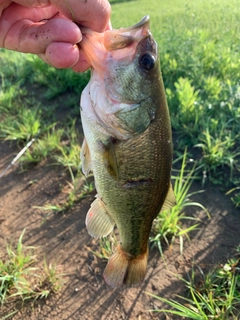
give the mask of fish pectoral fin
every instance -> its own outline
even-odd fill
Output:
[[[172,185],[170,182],[170,186],[165,200],[161,209],[161,212],[166,211],[164,210],[170,209],[176,205],[177,203],[172,187]]]
[[[99,238],[107,236],[113,229],[115,224],[114,220],[112,218],[108,212],[105,205],[101,199],[97,196],[97,197],[93,202],[87,214],[85,223],[89,234],[94,237]]]
[[[135,257],[131,257],[129,253],[124,252],[121,248],[121,246],[118,246],[115,253],[111,256],[106,267],[104,271],[103,276],[107,284],[114,288],[120,286],[124,284],[128,286],[137,285],[141,283],[144,279],[146,274],[148,255],[148,250],[142,254]]]
[[[110,137],[106,142],[99,141],[99,150],[102,156],[104,161],[104,165],[108,172],[111,177],[118,181],[119,179],[119,171],[116,156],[113,143]]]
[[[85,176],[88,176],[91,171],[92,173],[92,166],[90,153],[86,139],[87,138],[84,138],[80,154],[80,156],[82,167],[82,171]]]

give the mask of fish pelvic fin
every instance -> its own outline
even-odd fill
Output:
[[[107,236],[113,229],[115,224],[114,220],[112,218],[108,212],[105,205],[101,199],[97,196],[97,197],[93,202],[87,214],[85,222],[89,234],[94,237],[99,238]]]
[[[92,170],[92,165],[91,160],[90,153],[86,139],[87,138],[84,138],[80,154],[80,157],[82,165],[82,171],[85,176],[88,176],[89,174]]]
[[[140,284],[144,279],[146,274],[148,255],[148,248],[146,252],[135,257],[133,257],[128,253],[124,252],[119,244],[115,252],[110,259],[104,271],[103,276],[107,284],[114,288],[123,285],[129,286],[136,285]]]

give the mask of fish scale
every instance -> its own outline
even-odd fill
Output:
[[[88,30],[83,30],[83,38],[81,45],[92,64],[91,79],[81,98],[81,114],[85,140],[81,151],[82,167],[85,174],[93,172],[97,191],[97,195],[87,214],[86,225],[90,234],[96,237],[106,236],[113,228],[115,223],[119,231],[120,242],[114,254],[109,260],[104,272],[105,281],[114,288],[121,285],[136,285],[143,281],[146,273],[148,253],[148,241],[153,221],[161,210],[174,205],[175,201],[170,181],[172,161],[172,141],[169,115],[159,63],[159,57],[157,45],[150,32],[149,23],[149,17],[145,17],[137,24],[128,28],[116,30],[109,30],[101,34]]]

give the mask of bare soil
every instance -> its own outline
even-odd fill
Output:
[[[192,264],[199,265],[205,271],[210,270],[213,266],[224,262],[234,254],[234,250],[240,243],[240,211],[234,208],[229,197],[225,196],[217,187],[207,186],[205,192],[196,195],[191,199],[201,203],[208,209],[211,215],[211,220],[207,219],[205,213],[195,207],[189,208],[188,214],[202,218],[202,222],[196,232],[190,234],[191,242],[185,241],[183,256],[179,253],[179,245],[176,241],[172,248],[166,248],[164,262],[156,248],[151,250],[146,278],[140,287],[111,289],[104,281],[102,275],[106,262],[98,258],[87,249],[98,250],[98,243],[88,235],[84,222],[87,211],[94,197],[94,193],[88,196],[64,214],[53,214],[48,217],[45,223],[42,223],[46,213],[34,207],[41,206],[47,203],[60,203],[65,196],[64,191],[68,177],[60,169],[43,162],[25,171],[21,171],[17,166],[12,167],[0,180],[0,258],[6,251],[6,242],[16,243],[24,228],[27,228],[23,241],[25,245],[35,246],[39,264],[46,257],[47,262],[58,263],[65,274],[62,288],[45,301],[36,302],[34,306],[30,303],[25,306],[8,304],[2,307],[0,311],[1,319],[15,308],[19,308],[19,312],[11,318],[15,320],[48,320],[86,319],[101,320],[136,319],[140,320],[161,319],[169,319],[164,314],[148,311],[162,307],[161,303],[147,294],[147,292],[167,298],[174,298],[177,293],[185,294],[184,284],[177,276],[186,278],[187,272],[191,271]],[[8,165],[17,153],[17,147],[7,142],[0,142],[0,172]],[[192,186],[196,190],[201,189],[201,184]]]

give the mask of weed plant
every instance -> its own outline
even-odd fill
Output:
[[[151,294],[150,295],[164,303],[168,304],[172,309],[151,310],[158,312],[162,312],[166,314],[173,314],[187,319],[204,320],[216,319],[227,320],[231,319],[234,320],[238,320],[240,316],[240,263],[239,248],[237,248],[237,257],[228,260],[226,263],[216,267],[205,275],[200,267],[197,267],[201,275],[201,279],[195,276],[195,271],[193,267],[189,280],[182,279],[188,289],[189,297],[176,296],[184,302],[182,303],[172,299],[168,300],[164,298]]]
[[[47,264],[45,259],[43,270],[33,267],[37,260],[34,254],[34,247],[23,245],[23,238],[25,231],[24,229],[18,240],[16,249],[11,245],[7,245],[6,250],[6,259],[0,259],[0,304],[2,305],[9,301],[14,301],[19,297],[23,302],[27,300],[33,300],[45,298],[45,299],[52,293],[57,291],[60,287],[62,282],[62,278],[58,271],[58,267],[55,265]]]
[[[57,164],[61,165],[66,168],[70,169],[75,172],[80,171],[81,167],[80,158],[80,153],[81,147],[79,134],[76,128],[75,124],[76,120],[73,120],[71,125],[68,130],[64,132],[64,138],[61,144],[58,145],[58,152],[54,157],[56,161],[57,159]]]
[[[198,227],[200,220],[192,216],[186,216],[184,209],[189,206],[196,206],[205,211],[209,218],[211,218],[206,208],[200,203],[189,200],[195,194],[204,191],[200,191],[189,193],[191,185],[194,180],[195,167],[190,170],[186,170],[187,160],[187,152],[186,150],[182,158],[176,160],[182,160],[181,168],[179,172],[178,176],[174,177],[174,192],[177,204],[173,208],[161,211],[155,220],[153,226],[153,236],[150,237],[151,246],[157,246],[161,255],[163,256],[162,242],[164,242],[169,246],[171,246],[177,237],[179,239],[181,255],[183,251],[183,247],[184,237],[190,240],[189,233]],[[107,237],[99,239],[100,252],[92,252],[97,256],[104,259],[108,259],[113,253],[117,243],[115,234],[113,232]],[[183,227],[182,224],[183,221],[189,222],[194,220],[195,224],[189,227]]]
[[[20,158],[20,162],[23,168],[24,167],[33,163],[38,163],[47,158],[47,157],[54,156],[54,153],[58,152],[59,149],[61,145],[61,140],[63,136],[64,130],[65,129],[60,128],[56,128],[55,124],[53,124],[53,126],[47,130],[47,132],[43,135],[37,138],[31,148],[26,151],[24,155]]]
[[[90,73],[88,72],[81,74],[73,72],[69,69],[56,70],[56,69],[47,65],[42,61],[36,57],[32,57],[32,61],[30,65],[35,72],[31,75],[30,82],[34,83],[38,83],[46,87],[47,89],[45,93],[45,98],[51,99],[63,93],[70,92],[76,94],[76,100],[77,98],[76,104],[79,104],[79,95],[86,85],[89,80]]]
[[[225,167],[229,167],[229,177],[232,181],[234,171],[240,171],[240,166],[238,160],[240,155],[240,151],[234,151],[236,136],[234,138],[230,132],[228,136],[226,136],[225,126],[223,125],[221,129],[216,136],[211,136],[209,132],[208,126],[199,138],[200,142],[194,146],[201,148],[203,154],[201,160],[203,170],[208,173],[208,175],[212,183],[220,184],[224,182],[224,178],[223,171]]]
[[[112,255],[115,251],[116,248],[118,244],[117,237],[113,230],[108,236],[100,238],[99,241],[99,249],[96,251],[94,251],[88,248],[88,250],[101,259],[108,260]]]
[[[161,61],[164,81],[169,104],[173,128],[181,141],[177,146],[183,148],[187,145],[191,149],[195,144],[202,148],[203,155],[198,161],[207,167],[208,176],[212,182],[224,182],[219,173],[224,165],[231,166],[231,171],[228,176],[232,175],[232,168],[239,163],[239,149],[240,141],[239,130],[240,108],[240,94],[239,72],[240,62],[238,52],[239,47],[235,32],[239,33],[239,25],[237,21],[240,14],[240,10],[235,8],[233,3],[228,7],[225,1],[207,2],[203,0],[204,6],[211,7],[208,14],[206,9],[195,7],[201,2],[192,3],[186,6],[184,12],[177,16],[165,17],[159,34],[159,42],[161,50]],[[224,24],[227,15],[230,23]],[[214,18],[207,15],[214,11]],[[214,28],[210,27],[214,23]]]
[[[236,0],[195,1],[188,4],[183,0],[161,3],[161,7],[153,0],[146,2],[142,0],[138,1],[139,10],[136,10],[136,1],[118,1],[112,0],[112,23],[115,28],[130,25],[141,19],[143,15],[149,14],[151,18],[151,30],[159,45],[163,77],[170,109],[171,119],[174,132],[178,138],[177,151],[183,152],[187,145],[189,150],[196,145],[202,150],[202,156],[198,158],[199,163],[205,166],[206,176],[211,182],[218,183],[228,180],[239,165],[239,155],[240,141],[239,128],[240,114],[239,49],[239,25],[240,9]],[[37,116],[36,121],[31,121],[30,112],[34,116],[35,109],[27,111],[30,101],[26,101],[21,107],[21,102],[24,96],[29,95],[28,89],[33,85],[44,86],[45,90],[40,94],[49,99],[64,93],[70,93],[73,100],[68,102],[74,105],[79,105],[79,97],[89,78],[89,72],[80,75],[69,70],[57,70],[48,66],[35,56],[7,52],[1,49],[0,58],[2,68],[1,72],[0,95],[0,137],[10,139],[26,139],[45,127],[47,120]],[[23,126],[22,118],[27,119]],[[28,161],[36,161],[34,157]],[[230,167],[230,171],[224,169]]]
[[[67,181],[67,182],[62,191],[62,192],[66,194],[66,196],[64,200],[59,203],[54,204],[52,203],[47,203],[43,206],[34,206],[34,208],[47,212],[42,222],[42,224],[45,222],[48,217],[55,213],[65,213],[71,208],[78,202],[85,198],[87,196],[94,190],[95,186],[93,181],[91,181],[91,176],[88,180],[82,177],[82,174],[78,172],[74,175],[70,167],[69,169],[71,180],[71,182]]]
[[[40,113],[38,109],[31,109],[33,110],[26,109],[22,109],[17,115],[11,116],[10,115],[3,120],[0,125],[0,133],[1,137],[7,140],[28,141],[35,137],[39,134],[41,126]]]
[[[239,187],[233,188],[226,193],[227,195],[229,194],[233,194],[233,197],[231,197],[232,202],[234,203],[236,207],[240,207],[240,185]],[[235,184],[240,184],[240,178],[235,180]]]
[[[153,235],[150,239],[150,241],[153,245],[158,247],[161,255],[163,255],[162,242],[164,241],[169,246],[173,244],[176,238],[178,238],[180,243],[180,251],[182,255],[183,249],[183,245],[184,237],[189,239],[189,233],[197,228],[199,224],[200,220],[192,216],[186,216],[184,209],[190,206],[196,206],[200,208],[206,212],[209,218],[209,213],[203,205],[197,202],[192,201],[190,198],[195,194],[204,191],[200,191],[189,193],[191,185],[194,180],[195,166],[190,170],[186,170],[187,160],[187,152],[186,149],[182,159],[181,167],[178,176],[173,177],[174,181],[174,189],[173,189],[176,199],[176,204],[173,208],[161,211],[158,216],[154,222],[153,227]],[[182,224],[184,222],[194,221],[194,224],[188,227],[183,227]]]
[[[240,32],[240,7],[237,0],[190,1],[187,5],[185,0],[158,1],[154,0],[123,1],[119,0],[112,0],[112,23],[115,28],[125,27],[135,23],[148,13],[151,18],[151,30],[159,45],[162,72],[169,106],[173,130],[176,138],[176,154],[183,154],[187,145],[189,152],[201,151],[201,155],[195,159],[206,175],[206,179],[215,184],[220,183],[226,184],[236,206],[240,206],[239,183],[240,136],[239,132],[240,114],[240,82],[239,78],[240,62],[239,56],[240,48],[239,36]],[[65,211],[94,189],[93,183],[82,179],[79,168],[79,138],[74,126],[64,119],[56,124],[55,115],[56,109],[53,98],[61,96],[61,103],[68,106],[67,112],[72,117],[73,111],[79,117],[79,97],[89,78],[89,72],[82,74],[74,73],[70,70],[57,70],[48,66],[35,56],[0,50],[0,138],[17,141],[16,148],[36,138],[34,143],[21,159],[22,164],[37,163],[48,157],[68,170],[70,178],[63,191],[67,194],[65,202],[60,204],[48,204],[42,209],[52,212]],[[240,319],[239,310],[239,260],[234,258],[208,275],[203,275],[202,286],[196,285],[194,271],[190,280],[185,282],[189,289],[190,295],[182,304],[173,300],[169,301],[158,297],[176,309],[171,312],[189,319]],[[47,297],[52,288],[58,288],[55,266],[45,265],[45,279],[40,278],[34,266],[36,258],[32,252],[32,248],[27,248],[22,245],[22,233],[16,250],[8,246],[7,260],[0,260],[0,295],[2,303],[7,299],[19,296],[24,300],[30,298]],[[186,153],[178,174],[175,178],[174,189],[178,204],[175,208],[160,213],[154,224],[154,234],[150,240],[162,251],[162,241],[167,242],[170,246],[178,237],[182,253],[184,237],[188,239],[188,233],[197,228],[199,220],[185,215],[186,206],[197,206],[204,210],[202,205],[190,200],[193,194],[190,190],[192,182],[201,170],[186,170]],[[114,249],[114,238],[100,239],[100,258],[108,259]],[[183,221],[194,221],[192,226],[184,228]],[[28,279],[33,277],[37,287],[33,287]],[[46,285],[52,281],[53,285]]]

